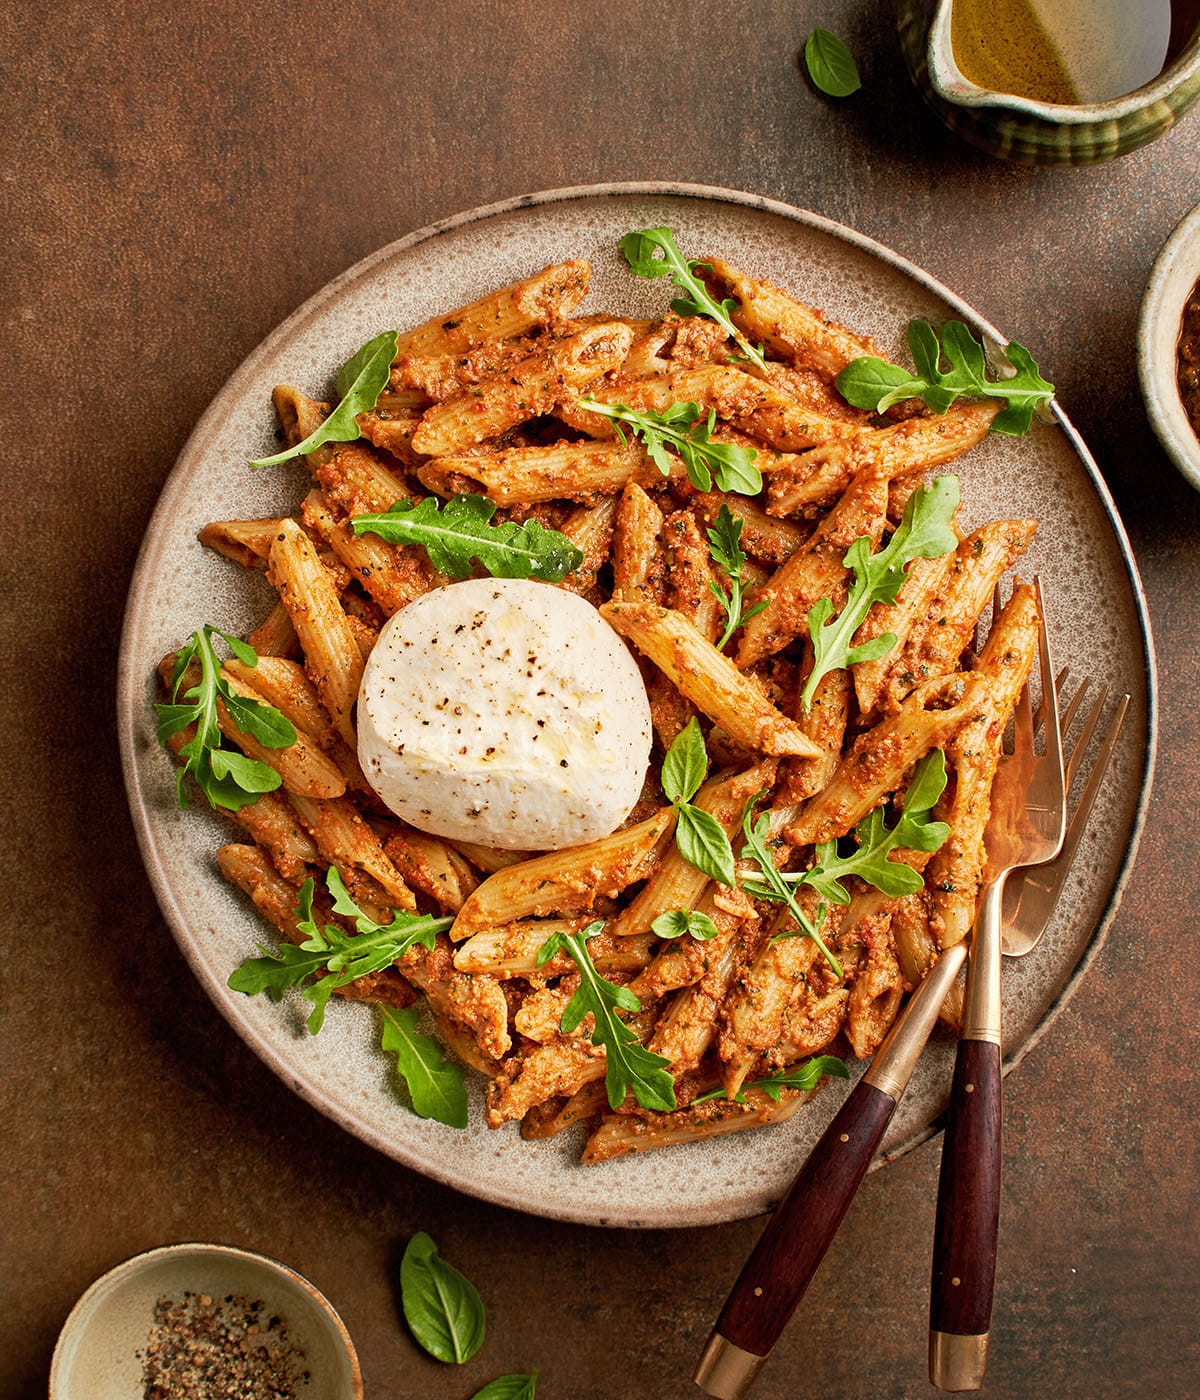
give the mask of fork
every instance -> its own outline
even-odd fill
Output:
[[[984,1376],[995,1273],[1001,1158],[1001,956],[1006,882],[1010,873],[1054,861],[1065,841],[1067,788],[1062,755],[1062,731],[1040,583],[1034,580],[1042,622],[1039,643],[1044,748],[1040,756],[1035,750],[1035,723],[1028,684],[1019,700],[1014,718],[1013,752],[1002,756],[993,789],[993,818],[987,829],[988,872],[970,950],[962,1020],[942,1150],[931,1278],[929,1370],[931,1382],[945,1390],[978,1390]],[[1082,694],[1078,691],[1069,713],[1072,719]],[[1030,951],[1041,931],[1021,951]]]

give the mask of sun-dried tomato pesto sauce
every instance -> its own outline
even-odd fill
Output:
[[[1184,407],[1194,431],[1200,438],[1200,282],[1192,290],[1185,305],[1178,348],[1178,382]]]

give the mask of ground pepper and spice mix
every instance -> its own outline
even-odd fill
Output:
[[[1192,291],[1185,305],[1178,348],[1178,383],[1183,404],[1194,432],[1200,437],[1200,283]]]
[[[181,1298],[158,1298],[152,1325],[145,1348],[137,1354],[142,1364],[143,1400],[298,1400],[311,1375],[304,1367],[303,1353],[291,1343],[282,1317],[267,1312],[262,1302],[231,1295],[218,1299],[202,1293],[185,1292]]]

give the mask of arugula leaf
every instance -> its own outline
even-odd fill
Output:
[[[830,623],[833,605],[830,599],[821,599],[809,610],[809,631],[814,653],[813,666],[801,696],[804,709],[809,710],[818,683],[830,671],[888,655],[898,642],[895,633],[886,633],[855,647],[851,641],[874,602],[893,604],[906,577],[905,567],[912,559],[939,557],[957,548],[958,540],[952,525],[959,500],[958,478],[946,475],[915,491],[906,506],[902,519],[886,547],[872,555],[870,536],[856,538],[842,560],[855,574],[843,611]]]
[[[767,1094],[775,1103],[779,1103],[784,1089],[807,1091],[814,1088],[823,1076],[849,1078],[849,1072],[841,1059],[831,1056],[817,1056],[766,1077],[744,1083],[742,1087],[732,1098],[733,1103],[746,1103],[745,1094],[746,1089],[759,1090]],[[719,1087],[693,1099],[693,1105],[728,1097],[724,1089]]]
[[[892,850],[906,849],[929,853],[937,850],[950,835],[948,823],[931,821],[931,812],[946,786],[945,758],[941,750],[934,750],[917,764],[903,801],[903,810],[895,826],[888,831],[883,807],[876,808],[855,827],[857,846],[849,856],[839,856],[837,840],[820,843],[816,848],[817,865],[804,875],[804,882],[816,888],[821,897],[833,903],[848,904],[851,897],[841,881],[853,874],[890,896],[904,896],[924,888],[923,876],[907,864],[887,859]]]
[[[711,814],[692,804],[691,800],[703,781],[708,769],[707,750],[697,719],[693,716],[672,742],[663,762],[661,777],[664,793],[676,808],[675,842],[682,857],[711,878],[731,887],[735,886],[736,876],[732,848],[723,827]]]
[[[415,507],[409,499],[394,503],[386,513],[355,515],[350,522],[355,534],[372,533],[393,544],[418,544],[424,547],[435,569],[458,580],[469,576],[476,559],[492,577],[532,578],[557,583],[583,562],[583,553],[564,535],[531,518],[523,524],[512,522],[491,524],[497,505],[485,496],[470,494],[450,497],[439,512],[439,501],[433,496],[424,497]]]
[[[296,743],[297,734],[289,720],[271,705],[237,695],[220,672],[220,663],[211,641],[214,634],[223,638],[237,658],[251,668],[258,664],[257,652],[248,644],[205,623],[178,652],[172,676],[169,703],[156,704],[158,739],[165,745],[170,737],[195,723],[195,736],[178,751],[185,765],[176,771],[177,797],[180,808],[188,807],[183,781],[190,772],[213,807],[236,811],[263,793],[279,788],[281,776],[267,764],[223,747],[217,712],[217,698],[222,700],[237,727],[267,748],[281,748]],[[184,675],[194,660],[200,667],[200,678],[182,697],[190,703],[179,703]]]
[[[336,382],[340,403],[313,432],[301,442],[273,456],[250,461],[249,465],[255,468],[275,465],[314,451],[326,442],[350,442],[362,437],[356,416],[373,409],[389,380],[391,365],[397,355],[398,335],[397,331],[385,331],[360,348],[339,370]]]
[[[836,97],[847,97],[861,88],[861,81],[853,58],[845,42],[828,29],[818,26],[813,29],[806,42],[804,52],[805,63],[811,79],[817,88],[828,95]]]
[[[617,423],[617,434],[625,441],[620,425],[628,425],[640,436],[652,460],[663,475],[669,475],[676,455],[684,462],[689,480],[701,492],[711,491],[715,480],[718,490],[756,496],[762,489],[762,475],[754,465],[757,454],[754,449],[710,440],[716,420],[715,409],[702,421],[700,408],[694,403],[673,402],[664,410],[632,410],[623,405],[602,403],[587,395],[579,401],[581,408],[607,417]]]
[[[767,844],[770,828],[769,818],[764,812],[752,826],[753,809],[766,793],[761,791],[747,803],[743,813],[742,828],[745,839],[742,855],[754,862],[760,873],[760,881],[741,880],[741,888],[755,897],[782,903],[787,906],[798,927],[796,933],[777,934],[772,942],[784,937],[805,936],[812,938],[838,979],[844,975],[841,965],[822,939],[820,929],[824,922],[826,907],[823,902],[819,907],[816,923],[810,919],[796,899],[791,881],[778,870]]]
[[[676,246],[671,228],[661,227],[631,232],[620,239],[619,248],[635,275],[650,278],[669,276],[675,285],[688,295],[671,301],[671,308],[683,316],[699,315],[712,319],[722,326],[747,358],[760,369],[765,369],[765,360],[761,350],[753,347],[731,320],[731,313],[738,308],[736,301],[728,298],[717,304],[701,280],[694,275],[694,269],[706,265],[696,260],[686,260]]]
[[[447,1363],[464,1363],[474,1355],[483,1343],[485,1332],[485,1310],[477,1290],[463,1274],[441,1258],[432,1237],[419,1231],[410,1239],[402,1259],[400,1272],[402,1305],[407,1323],[418,1343],[432,1356]]]
[[[314,973],[324,973],[317,982],[303,988],[302,995],[314,1005],[307,1022],[312,1035],[321,1030],[327,1005],[333,992],[362,976],[388,968],[417,944],[433,949],[437,934],[448,929],[453,922],[452,916],[436,917],[396,911],[390,925],[378,925],[351,900],[336,866],[328,869],[325,882],[333,900],[334,911],[353,918],[359,934],[352,937],[333,924],[318,925],[313,913],[314,883],[310,877],[300,889],[297,908],[299,930],[307,936],[299,946],[284,943],[276,954],[260,945],[263,957],[246,959],[227,979],[230,989],[251,995],[264,991],[276,1002],[287,989],[298,986]]]
[[[396,1054],[398,1071],[406,1083],[415,1113],[420,1117],[433,1119],[448,1126],[466,1128],[468,1120],[467,1094],[461,1066],[446,1059],[440,1043],[416,1031],[417,1006],[401,1009],[381,1005],[379,1009],[383,1021],[382,1050]]]
[[[716,925],[708,915],[694,910],[675,909],[661,914],[651,922],[651,929],[659,938],[672,939],[688,934],[699,941],[707,941],[717,936],[719,931]]]
[[[740,540],[745,521],[734,517],[726,505],[722,504],[713,527],[707,529],[710,556],[726,574],[729,584],[728,593],[714,580],[710,580],[709,588],[720,602],[726,613],[727,621],[724,631],[716,645],[718,650],[722,650],[738,628],[767,607],[767,600],[763,600],[744,610],[742,606],[744,589],[742,571],[747,556],[740,547]]]
[[[1034,411],[1043,409],[1054,395],[1054,386],[1041,376],[1036,362],[1025,347],[1013,340],[1004,351],[1015,374],[1006,378],[988,379],[985,349],[964,323],[952,320],[942,326],[940,344],[934,327],[924,320],[913,320],[908,327],[909,346],[916,368],[916,375],[877,357],[861,357],[852,361],[837,375],[836,388],[851,405],[880,413],[899,401],[919,396],[932,411],[943,414],[961,396],[1001,399],[1007,406],[992,420],[990,431],[1011,435],[1024,435],[1030,428]],[[950,367],[942,369],[943,359]]]
[[[534,1400],[538,1371],[530,1373],[513,1373],[499,1377],[486,1385],[472,1396],[470,1400]]]
[[[673,1077],[669,1071],[670,1060],[644,1049],[631,1029],[616,1015],[617,1009],[632,1013],[640,1010],[640,999],[626,987],[612,984],[598,974],[585,943],[603,929],[603,921],[595,921],[578,933],[555,932],[541,945],[536,960],[540,967],[561,951],[576,962],[581,983],[560,1018],[560,1029],[568,1034],[574,1031],[589,1012],[595,1017],[590,1040],[606,1049],[606,1085],[609,1104],[614,1110],[623,1103],[630,1089],[640,1107],[668,1111],[677,1108]]]

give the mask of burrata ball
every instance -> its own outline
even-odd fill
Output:
[[[357,708],[358,755],[366,779],[390,810],[417,829],[451,839],[515,850],[550,850],[580,845],[610,834],[625,820],[641,793],[651,746],[651,712],[641,674],[623,642],[588,602],[573,593],[533,580],[473,579],[434,590],[399,611],[386,622],[365,664]]]

